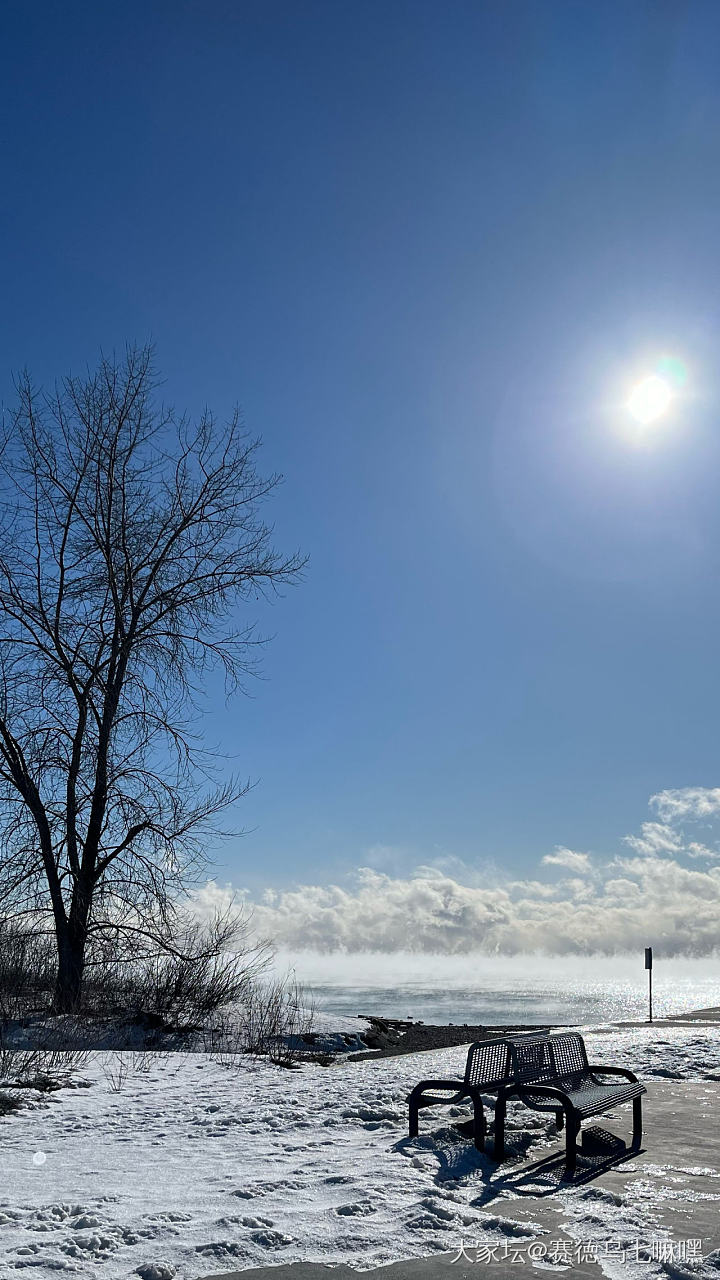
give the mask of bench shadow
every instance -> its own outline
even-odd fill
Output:
[[[470,1203],[475,1207],[485,1206],[510,1191],[515,1195],[539,1198],[552,1196],[561,1191],[590,1183],[605,1173],[626,1163],[644,1152],[642,1145],[629,1144],[601,1130],[595,1150],[590,1139],[585,1150],[578,1146],[576,1170],[570,1178],[565,1175],[565,1146],[528,1163],[524,1159],[523,1149],[515,1150],[508,1144],[506,1157],[500,1165],[492,1157],[492,1135],[488,1136],[485,1152],[480,1152],[472,1145],[473,1127],[471,1121],[448,1126],[455,1133],[471,1139],[469,1144],[454,1141],[448,1145],[438,1141],[444,1130],[426,1135],[432,1142],[433,1154],[439,1159],[439,1167],[434,1177],[436,1183],[456,1182],[480,1176],[483,1182],[482,1190]],[[405,1150],[410,1143],[416,1144],[418,1140],[406,1138],[395,1144],[395,1150]]]
[[[631,1160],[645,1150],[639,1145],[636,1149],[630,1148],[607,1155],[588,1155],[578,1151],[576,1169],[570,1178],[565,1176],[565,1152],[554,1152],[543,1158],[515,1169],[510,1168],[486,1184],[486,1188],[474,1203],[483,1204],[494,1198],[501,1191],[512,1190],[516,1195],[540,1198],[553,1195],[562,1190],[566,1190],[592,1182],[603,1174]],[[494,1165],[496,1171],[503,1166]]]

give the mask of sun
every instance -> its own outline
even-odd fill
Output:
[[[634,386],[626,403],[626,407],[632,416],[640,423],[644,425],[653,422],[664,415],[670,407],[674,397],[674,389],[665,378],[657,374],[653,374],[644,378]]]

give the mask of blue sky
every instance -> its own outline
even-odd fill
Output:
[[[530,876],[554,846],[608,854],[646,819],[648,798],[668,790],[717,785],[720,527],[717,351],[720,320],[720,10],[715,2],[552,0],[235,3],[3,4],[0,14],[1,173],[0,392],[7,403],[17,368],[48,381],[131,339],[152,338],[175,405],[227,414],[236,400],[263,441],[264,468],[286,475],[272,506],[278,545],[309,554],[306,581],[257,619],[274,637],[252,699],[225,706],[208,688],[208,735],[234,754],[240,772],[260,781],[237,815],[251,834],[223,850],[220,877],[251,888],[336,881],[361,864],[402,877],[419,864],[493,866],[503,875]],[[622,406],[631,383],[667,353],[685,361],[689,381],[672,414],[639,444]]]

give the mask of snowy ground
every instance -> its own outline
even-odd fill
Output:
[[[461,1239],[521,1238],[545,1227],[526,1214],[524,1226],[509,1211],[519,1201],[504,1164],[499,1170],[452,1127],[449,1111],[423,1112],[420,1139],[408,1141],[405,1096],[420,1077],[462,1075],[464,1050],[453,1050],[290,1071],[246,1058],[232,1071],[201,1054],[152,1055],[147,1072],[139,1056],[96,1053],[80,1074],[89,1085],[40,1096],[23,1091],[24,1109],[1,1117],[4,1194],[0,1198],[1,1276],[15,1278],[27,1267],[33,1277],[70,1273],[119,1280],[138,1274],[147,1280],[192,1279],[217,1273],[294,1260],[344,1261],[360,1269],[399,1259],[458,1249]],[[629,1065],[648,1081],[720,1081],[720,1027],[659,1027],[587,1032],[590,1059]],[[564,1222],[576,1239],[657,1236],[655,1176],[685,1188],[694,1170],[687,1164],[657,1164],[650,1134],[628,1197],[592,1185],[556,1188]],[[530,1141],[533,1157],[558,1145],[543,1116],[523,1109],[517,1115],[520,1153]],[[717,1160],[710,1164],[705,1150],[703,1191],[690,1193],[720,1203],[720,1135],[716,1136]],[[683,1277],[695,1271],[643,1265],[622,1275]],[[617,1132],[627,1133],[629,1108],[618,1113]],[[117,1077],[121,1061],[131,1069],[124,1080]],[[699,1275],[720,1275],[708,1262]],[[717,1084],[700,1091],[720,1098]]]

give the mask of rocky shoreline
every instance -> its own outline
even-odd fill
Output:
[[[348,1056],[356,1062],[365,1059],[400,1055],[408,1053],[428,1051],[463,1045],[513,1032],[550,1030],[550,1024],[489,1026],[464,1024],[433,1025],[422,1022],[387,1019],[369,1015],[357,1015],[370,1023],[370,1028],[361,1035],[368,1047],[368,1052],[353,1053]]]

